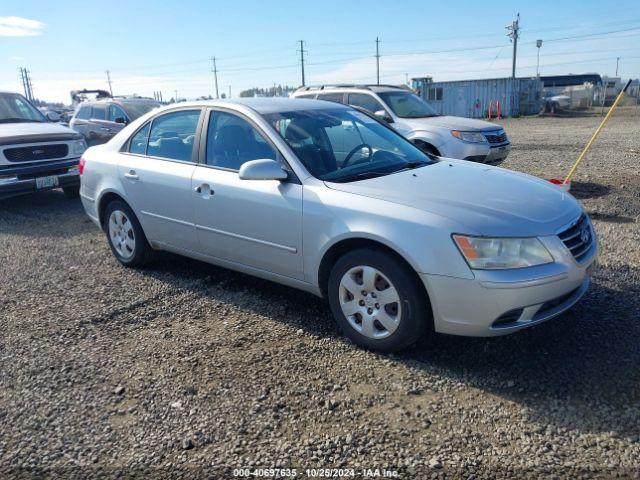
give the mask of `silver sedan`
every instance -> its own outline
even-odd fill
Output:
[[[140,266],[154,250],[166,250],[261,277],[325,297],[344,334],[360,345],[383,351],[399,350],[434,332],[485,337],[510,333],[554,317],[575,304],[586,291],[597,251],[596,233],[578,201],[545,181],[496,167],[428,156],[375,118],[346,106],[302,99],[241,99],[173,105],[150,113],[127,126],[107,144],[88,149],[81,162],[81,198],[88,216],[103,229],[116,260],[126,266]]]

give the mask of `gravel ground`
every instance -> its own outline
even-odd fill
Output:
[[[640,173],[640,117],[623,110],[608,125],[575,179],[574,190],[594,219],[602,250],[591,290],[571,312],[545,324],[511,336],[486,340],[441,336],[400,355],[382,355],[357,348],[341,337],[324,302],[312,296],[248,276],[166,254],[145,270],[128,270],[116,264],[100,231],[86,218],[79,203],[55,192],[0,201],[0,477],[67,478],[112,477],[233,477],[233,468],[295,467],[301,477],[307,468],[344,467],[362,477],[362,468],[394,470],[400,478],[640,477]],[[503,166],[548,178],[564,174],[599,122],[599,117],[510,119],[503,122],[515,147]]]

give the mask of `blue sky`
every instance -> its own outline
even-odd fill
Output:
[[[220,91],[226,93],[231,85],[232,95],[252,86],[269,87],[274,83],[300,85],[297,41],[305,40],[307,83],[375,82],[375,38],[380,36],[381,82],[398,83],[412,76],[432,75],[436,80],[501,77],[510,75],[512,49],[504,27],[521,13],[521,33],[518,51],[518,76],[535,76],[537,38],[543,39],[540,66],[541,75],[590,72],[614,75],[618,56],[621,77],[640,77],[640,3],[636,0],[611,2],[581,1],[461,1],[455,2],[326,0],[322,2],[237,0],[233,1],[177,0],[113,0],[108,2],[21,0],[3,0],[0,22],[0,89],[22,91],[17,67],[29,67],[36,98],[69,102],[69,90],[83,88],[107,88],[105,70],[110,70],[115,94],[138,94],[150,96],[159,89],[167,100],[177,90],[180,97],[190,98],[214,93],[210,57],[217,56]]]

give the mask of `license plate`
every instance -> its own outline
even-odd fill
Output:
[[[58,182],[58,177],[56,176],[49,176],[45,177],[40,177],[36,178],[36,185],[37,189],[57,187],[59,183]]]

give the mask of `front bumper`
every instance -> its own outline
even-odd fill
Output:
[[[540,238],[554,257],[555,263],[523,269],[484,271],[474,271],[475,279],[466,279],[427,274],[420,274],[429,295],[434,317],[434,325],[437,332],[456,335],[485,337],[504,335],[535,325],[559,315],[577,303],[589,287],[591,274],[597,257],[597,241],[594,241],[589,253],[579,264],[557,236]]]
[[[37,164],[27,164],[17,167],[8,169],[4,168],[0,169],[0,199],[8,198],[14,196],[39,191],[43,191],[58,188],[72,187],[80,185],[80,179],[77,167],[80,158],[74,158],[55,162],[44,162]],[[57,185],[53,185],[39,188],[37,178],[44,177],[57,177]]]
[[[479,143],[470,143],[454,139],[448,142],[441,147],[441,155],[445,157],[460,159],[482,163],[497,164],[505,160],[509,154],[511,149],[510,141],[499,144]]]

